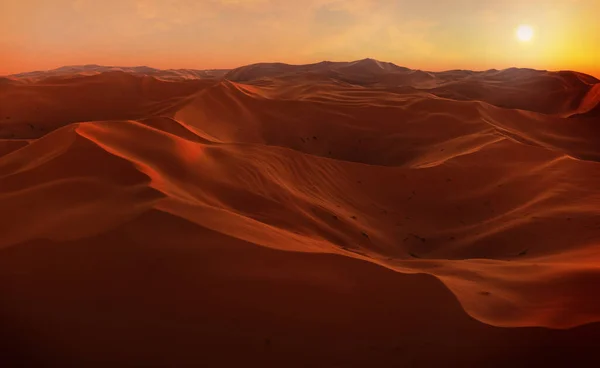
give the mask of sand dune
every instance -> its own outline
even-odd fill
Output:
[[[0,115],[3,120],[0,129],[0,138],[38,138],[55,129],[74,122],[114,119],[132,119],[158,115],[169,112],[174,106],[185,104],[188,97],[205,87],[216,83],[209,80],[192,80],[174,84],[151,77],[134,75],[120,71],[113,71],[91,76],[49,77],[37,83],[31,83],[0,86],[0,97],[4,103],[0,108]]]
[[[170,80],[174,81],[183,80],[206,79],[211,79],[220,78],[230,70],[226,69],[198,70],[192,69],[171,69],[165,70],[153,68],[145,66],[131,67],[108,66],[94,65],[74,65],[72,66],[66,66],[50,70],[27,72],[11,75],[11,77],[28,82],[38,82],[44,79],[52,77],[57,77],[68,78],[80,76],[87,76],[110,72],[119,71],[138,76],[152,76],[161,80]]]
[[[440,72],[429,72],[417,71],[370,59],[365,59],[354,62],[328,62],[299,66],[283,64],[255,64],[232,70],[225,75],[226,79],[236,82],[249,83],[275,77],[279,78],[297,75],[301,81],[308,74],[322,76],[360,86],[377,87],[392,87],[409,86],[441,97],[455,100],[482,101],[504,108],[520,109],[550,114],[558,114],[567,115],[576,111],[591,88],[600,82],[594,77],[571,71],[553,72],[514,68],[476,72],[459,70]]]
[[[579,107],[576,111],[572,116],[574,117],[595,118],[600,117],[600,82],[592,86],[580,103]]]
[[[0,85],[0,208],[0,272],[2,357],[30,366],[270,366],[274,367],[469,366],[533,366],[551,359],[558,364],[592,365],[600,339],[600,300],[596,292],[600,281],[600,136],[598,114],[598,80],[578,73],[528,70],[421,72],[369,59],[347,63],[325,62],[311,65],[259,64],[232,70],[223,79],[161,80],[154,71],[105,71],[87,76],[67,68],[65,74]]]

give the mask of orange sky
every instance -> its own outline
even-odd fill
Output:
[[[324,60],[347,61],[370,57],[413,68],[432,70],[503,68],[513,66],[543,69],[572,69],[600,76],[600,0],[419,0],[415,1],[403,0],[0,0],[0,75],[25,71],[49,69],[65,65],[92,64],[127,66],[144,65],[160,68],[229,68],[256,62],[280,61],[290,63],[306,63]],[[521,24],[530,24],[536,31],[534,39],[526,44],[515,38],[515,28]]]

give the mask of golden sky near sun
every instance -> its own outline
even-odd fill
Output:
[[[513,66],[543,69],[572,69],[600,76],[600,0],[505,0],[501,1],[461,0],[177,0],[0,0],[0,75],[32,70],[49,69],[65,65],[94,64],[127,66],[144,65],[160,68],[229,68],[256,62],[280,61],[290,63],[306,63],[324,60],[347,61],[370,57],[413,68],[432,70],[503,68]],[[515,33],[518,25],[530,25],[536,33],[530,42],[520,42]]]

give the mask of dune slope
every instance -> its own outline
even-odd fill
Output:
[[[0,273],[2,358],[34,366],[317,366],[321,367],[430,366],[451,363],[464,366],[530,366],[546,361],[592,363],[600,336],[600,300],[596,292],[600,276],[600,134],[593,106],[598,84],[584,75],[523,70],[488,71],[485,78],[465,71],[434,75],[368,59],[354,63],[295,66],[272,64],[255,66],[233,71],[223,80],[166,81],[120,71],[0,86],[0,204],[4,212],[0,224]],[[572,85],[568,99],[550,91],[534,101],[527,98],[538,85]],[[410,74],[419,82],[400,83],[399,74]],[[387,83],[364,83],[366,76]],[[422,87],[424,79],[436,87]]]

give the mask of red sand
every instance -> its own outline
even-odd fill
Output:
[[[322,63],[305,66],[261,64],[230,71],[225,79],[159,78],[125,70],[73,75],[12,76],[0,84],[0,281],[1,359],[27,366],[173,366],[372,367],[405,366],[532,366],[547,361],[579,365],[596,361],[600,338],[600,158],[599,81],[578,73],[511,69],[500,71],[426,73],[368,59],[351,63]]]

